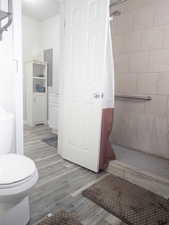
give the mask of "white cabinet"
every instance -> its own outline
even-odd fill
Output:
[[[43,123],[43,124],[47,123],[47,64],[43,62],[33,61],[29,61],[24,64],[24,72],[25,78],[24,83],[25,91],[24,89],[25,97],[25,119],[27,124],[31,126],[35,126],[35,125]]]

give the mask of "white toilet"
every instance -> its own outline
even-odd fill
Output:
[[[6,112],[0,107],[0,225],[27,225],[30,219],[29,200],[28,196],[31,188],[35,185],[38,179],[38,172],[36,167],[33,161],[25,156],[19,155],[12,153],[12,149],[14,133],[14,116],[11,114]]]

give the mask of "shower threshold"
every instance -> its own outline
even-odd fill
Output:
[[[159,157],[154,156],[126,148],[122,147],[118,145],[113,145],[113,148],[116,154],[117,160],[113,161],[111,161],[109,165],[108,172],[125,179],[133,183],[143,187],[164,197],[168,199],[169,199],[169,160],[166,160]]]

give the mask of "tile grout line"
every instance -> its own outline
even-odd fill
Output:
[[[60,175],[56,176],[51,179],[47,180],[47,182],[43,182],[43,183],[38,185],[37,183],[36,189],[37,188],[38,188],[46,184],[55,180],[57,180],[62,177],[67,175],[77,170],[79,170],[79,168],[75,168],[67,172],[65,172]]]
[[[64,163],[63,159],[60,159],[52,163],[50,163],[41,167],[39,167],[39,170],[44,169],[50,166],[52,166],[58,164],[58,163],[63,161]],[[41,159],[41,161],[42,161],[42,160]]]
[[[38,162],[39,162],[53,157],[59,155],[58,153],[54,154],[53,154],[49,156],[35,160],[33,161]]]

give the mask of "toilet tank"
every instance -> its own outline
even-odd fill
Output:
[[[0,155],[6,154],[12,152],[14,146],[12,146],[14,142],[13,143],[14,133],[14,115],[11,113],[6,112],[1,106],[0,109]]]

